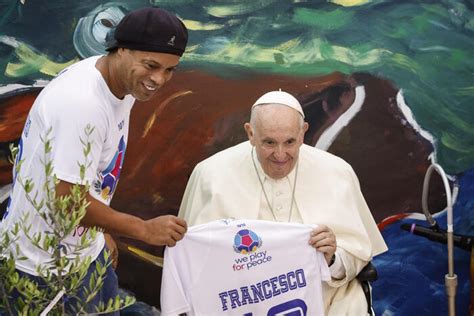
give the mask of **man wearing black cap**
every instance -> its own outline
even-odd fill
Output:
[[[117,26],[113,38],[108,47],[109,54],[105,56],[95,56],[81,61],[67,68],[45,87],[33,104],[20,140],[17,161],[22,161],[22,167],[17,175],[4,218],[0,225],[1,230],[10,232],[26,213],[31,224],[30,236],[50,230],[50,223],[41,218],[26,197],[25,191],[18,179],[31,179],[36,188],[41,188],[45,178],[42,162],[44,151],[42,143],[47,133],[52,145],[50,156],[58,182],[56,189],[59,195],[69,194],[72,183],[91,184],[87,199],[90,203],[81,224],[72,235],[65,237],[64,244],[76,246],[84,233],[91,241],[89,246],[79,251],[81,259],[90,258],[93,262],[88,272],[95,270],[95,262],[103,261],[102,253],[105,247],[104,234],[100,232],[95,236],[89,235],[87,227],[97,226],[110,233],[135,239],[154,245],[174,246],[176,242],[182,239],[187,229],[186,222],[172,215],[158,217],[146,220],[114,210],[109,206],[119,179],[128,137],[130,111],[135,100],[149,100],[172,76],[186,47],[188,35],[185,25],[175,16],[164,10],[156,8],[145,8],[128,13]],[[52,255],[37,248],[22,231],[18,239],[11,245],[12,249],[19,248],[19,256],[27,259],[16,261],[17,272],[41,283],[37,270],[40,266],[47,267]],[[109,267],[100,298],[105,302],[116,294],[117,280],[113,270]],[[88,158],[90,163],[82,179],[78,163],[83,161],[84,140],[90,141],[92,146]],[[39,189],[35,200],[40,201],[44,198],[44,190]],[[92,131],[88,137],[86,130]]]

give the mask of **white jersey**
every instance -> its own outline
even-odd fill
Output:
[[[26,122],[19,145],[18,161],[23,160],[19,176],[14,173],[14,184],[12,193],[0,228],[8,230],[21,219],[23,214],[28,213],[31,226],[29,236],[51,230],[48,225],[37,213],[27,199],[22,187],[17,180],[31,178],[35,186],[31,196],[36,196],[37,203],[44,198],[43,186],[45,178],[43,139],[49,129],[52,148],[49,158],[53,165],[54,173],[58,179],[71,183],[81,183],[79,163],[84,163],[84,146],[81,141],[86,141],[85,128],[89,126],[94,128],[89,140],[93,143],[89,158],[90,165],[86,170],[84,182],[90,183],[90,194],[103,203],[109,205],[118,183],[127,141],[130,111],[135,99],[129,95],[121,100],[115,97],[109,89],[101,74],[95,66],[100,56],[95,56],[79,62],[67,68],[45,87],[34,102]],[[36,268],[51,260],[51,255],[35,247],[24,234],[20,233],[18,240],[12,245],[12,249],[19,245],[20,255],[27,260],[17,260],[16,265],[17,269],[33,275],[37,275]],[[104,246],[104,238],[102,233],[98,233],[90,246],[79,252],[82,259],[88,256],[94,261]],[[78,226],[72,235],[65,238],[63,245],[73,247],[78,243],[81,236],[87,232],[87,228]]]
[[[184,238],[174,247],[165,250],[161,292],[161,312],[163,316],[185,313],[189,316],[207,315],[272,316],[280,315],[309,316],[324,315],[324,310],[321,281],[330,280],[330,273],[323,254],[317,251],[308,244],[311,230],[316,226],[293,223],[282,223],[254,220],[229,220],[215,221],[205,224],[190,227]]]

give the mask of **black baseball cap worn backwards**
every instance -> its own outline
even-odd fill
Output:
[[[188,32],[183,22],[174,15],[164,9],[153,7],[148,7],[133,11],[124,16],[115,29],[114,38],[108,45],[107,52],[116,48],[126,48],[136,50],[165,53],[182,56],[186,48],[188,37]]]

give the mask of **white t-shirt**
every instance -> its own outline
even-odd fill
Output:
[[[95,66],[100,56],[95,56],[79,62],[65,69],[43,89],[33,104],[26,122],[19,145],[17,160],[23,160],[19,176],[24,180],[30,178],[34,183],[33,198],[37,192],[36,202],[44,198],[43,184],[45,180],[44,157],[44,146],[41,138],[45,139],[47,131],[51,128],[50,137],[53,151],[48,155],[58,179],[71,183],[81,183],[79,163],[84,163],[84,145],[80,142],[87,140],[85,130],[88,125],[94,129],[89,139],[92,143],[92,149],[89,158],[90,166],[86,169],[85,181],[91,185],[90,194],[103,203],[109,205],[116,188],[120,175],[127,142],[130,111],[135,100],[132,96],[128,95],[123,99],[116,98],[111,92],[101,74]],[[0,228],[7,230],[11,229],[15,223],[21,220],[24,213],[29,213],[28,221],[31,225],[29,236],[50,230],[49,226],[37,213],[29,202],[21,185],[17,182],[18,178],[14,171],[14,186],[4,218],[0,224]],[[51,259],[51,255],[34,246],[24,234],[20,233],[19,238],[11,247],[19,246],[21,256],[27,258],[16,262],[17,269],[35,275],[37,265],[43,265]],[[94,261],[104,246],[104,238],[102,233],[98,233],[90,246],[79,253],[82,258],[90,256]],[[78,225],[75,231],[64,240],[64,246],[74,247],[84,233],[88,234],[88,229]]]
[[[254,220],[236,220],[226,219],[190,227],[184,238],[174,247],[165,249],[164,265],[161,292],[161,312],[163,316],[185,313],[189,316],[206,315],[240,315],[251,316],[278,315],[311,316],[324,315],[324,309],[321,282],[330,279],[329,269],[322,253],[317,251],[308,244],[311,230],[316,226],[293,223],[282,223]]]

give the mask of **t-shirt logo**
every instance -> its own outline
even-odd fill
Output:
[[[248,229],[243,229],[238,231],[234,238],[234,248],[235,252],[242,254],[249,254],[255,252],[262,244],[262,239],[254,232]]]
[[[119,180],[122,167],[126,144],[125,143],[123,135],[119,143],[117,151],[108,166],[105,170],[99,173],[99,180],[94,186],[97,193],[99,193],[104,200],[110,200],[114,194],[117,184]]]

